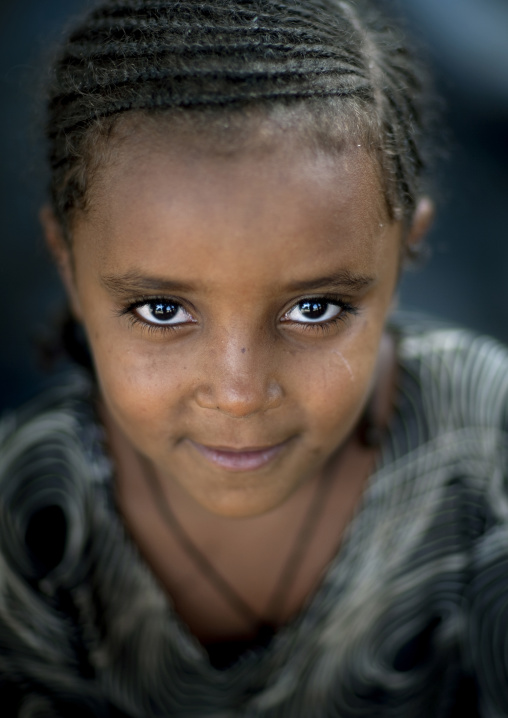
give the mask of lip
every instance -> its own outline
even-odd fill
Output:
[[[264,467],[277,458],[286,447],[289,440],[280,443],[275,445],[262,447],[244,447],[240,448],[226,447],[210,447],[191,440],[190,443],[200,454],[212,464],[228,471],[237,472],[255,471]]]

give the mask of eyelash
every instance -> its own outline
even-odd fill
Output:
[[[181,328],[183,324],[165,325],[161,324],[159,325],[146,322],[135,313],[135,309],[150,303],[163,302],[174,302],[175,305],[183,306],[182,302],[172,298],[147,296],[130,303],[118,311],[118,316],[127,318],[131,326],[135,326],[140,328],[150,334],[158,334],[170,332],[174,332]]]
[[[335,296],[319,296],[315,297],[305,297],[291,306],[285,314],[289,312],[300,304],[307,300],[313,300],[334,305],[340,308],[339,314],[323,322],[292,322],[298,325],[301,330],[313,332],[319,330],[324,334],[329,333],[333,327],[350,319],[359,312],[359,308]],[[118,316],[125,316],[132,326],[139,326],[142,330],[152,334],[158,334],[179,331],[185,324],[159,325],[146,322],[137,315],[134,310],[147,304],[159,302],[171,302],[185,308],[182,302],[176,299],[165,297],[152,297],[141,298],[127,305],[118,312]]]
[[[346,322],[359,313],[360,308],[336,297],[318,296],[320,297],[308,297],[304,298],[295,304],[291,309],[307,299],[312,299],[337,306],[341,309],[340,313],[334,317],[323,322],[319,322],[297,323],[300,329],[306,331],[316,331],[320,330],[323,334],[327,334],[335,327],[341,323]]]

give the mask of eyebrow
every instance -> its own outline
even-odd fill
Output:
[[[101,283],[113,294],[122,298],[129,297],[137,293],[175,293],[188,293],[196,290],[196,285],[166,278],[142,275],[134,270],[121,275],[106,275],[101,277]],[[344,292],[357,293],[369,287],[376,281],[375,277],[355,273],[348,270],[341,270],[331,274],[290,283],[286,290],[292,292],[310,291],[328,288],[333,288]]]
[[[105,288],[115,295],[121,297],[128,297],[134,294],[139,293],[159,292],[161,293],[184,292],[189,292],[195,289],[194,285],[187,283],[166,278],[142,275],[134,270],[121,275],[105,275],[101,277],[101,282]]]
[[[356,293],[366,289],[376,281],[376,277],[358,274],[348,270],[341,270],[326,276],[313,278],[292,283],[289,288],[292,291],[302,291],[329,288],[334,288],[353,293]]]

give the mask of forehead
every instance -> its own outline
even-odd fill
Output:
[[[101,265],[133,270],[143,266],[152,271],[154,267],[184,266],[189,273],[202,273],[205,261],[209,278],[236,261],[236,271],[252,273],[258,265],[277,272],[283,264],[322,262],[339,250],[361,270],[365,264],[376,260],[382,247],[380,228],[388,222],[386,206],[376,164],[363,148],[354,143],[332,152],[306,145],[298,134],[263,128],[240,149],[230,152],[208,148],[184,135],[135,131],[123,139],[100,172],[90,199],[89,210],[78,217],[74,233],[76,243],[86,243],[88,253],[100,257]]]

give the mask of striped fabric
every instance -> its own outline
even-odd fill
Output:
[[[341,548],[304,613],[278,633],[268,647],[243,654],[235,664],[221,671],[212,666],[207,654],[182,623],[132,543],[115,508],[111,486],[112,468],[102,446],[102,434],[92,407],[93,388],[88,380],[78,374],[34,404],[2,422],[0,439],[0,716],[25,718],[88,717],[322,718],[479,716],[497,718],[508,715],[508,549],[507,432],[508,352],[491,340],[417,320],[398,320],[400,369],[396,411],[385,439],[381,458]]]

